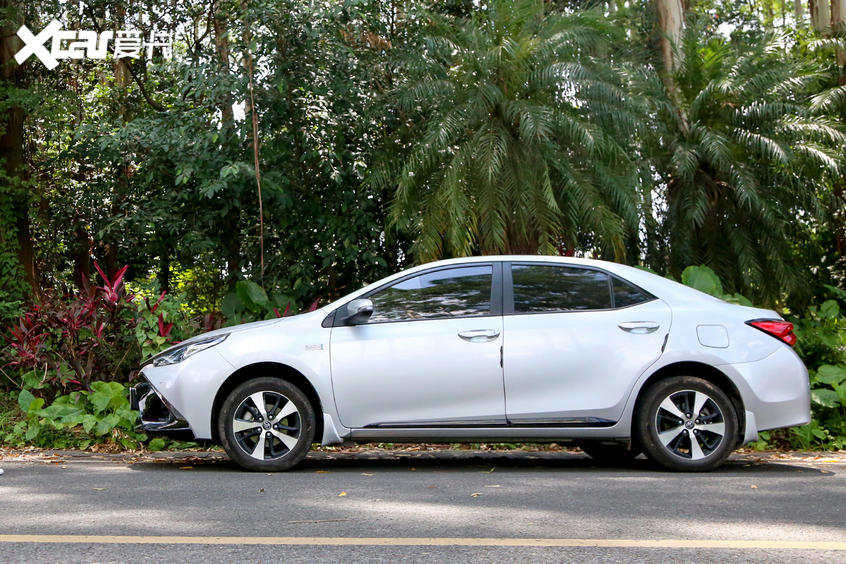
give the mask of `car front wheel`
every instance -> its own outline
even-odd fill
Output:
[[[230,458],[244,469],[258,471],[284,471],[298,464],[306,455],[314,439],[315,427],[315,415],[310,403],[302,391],[289,382],[275,378],[264,377],[247,381],[235,388],[223,402],[218,421],[218,429],[222,444]]]
[[[660,381],[647,389],[636,418],[636,430],[644,452],[651,460],[669,469],[679,471],[707,471],[716,468],[728,458],[736,443],[738,432],[737,415],[732,402],[720,388],[707,380],[690,376],[679,376]]]

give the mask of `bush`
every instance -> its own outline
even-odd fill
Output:
[[[10,330],[9,345],[3,359],[7,383],[16,387],[42,390],[41,395],[48,399],[54,393],[71,389],[88,390],[94,380],[128,382],[143,359],[163,348],[190,336],[197,325],[184,316],[177,301],[167,299],[163,292],[153,304],[143,288],[136,293],[128,291],[123,282],[126,266],[110,278],[94,263],[103,280],[103,285],[94,287],[86,283],[83,290],[45,293],[40,302],[22,316]]]
[[[5,443],[14,446],[30,445],[53,448],[87,448],[96,442],[114,442],[124,448],[139,448],[147,438],[145,434],[134,432],[138,414],[130,409],[126,386],[116,382],[91,382],[91,391],[76,391],[58,397],[46,408],[44,398],[36,398],[33,393],[25,389],[18,393],[18,404],[24,416],[3,439]]]

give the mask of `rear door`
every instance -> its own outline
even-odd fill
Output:
[[[671,320],[671,311],[665,303],[637,287],[602,270],[587,267],[546,263],[505,263],[504,268],[504,374],[507,417],[510,423],[573,426],[610,425],[620,418],[627,397],[636,378],[660,357]]]

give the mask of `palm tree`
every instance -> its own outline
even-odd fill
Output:
[[[613,33],[601,13],[588,11],[567,14],[545,13],[543,0],[494,0],[481,3],[469,19],[448,21],[433,17],[432,33],[426,38],[424,51],[407,70],[412,78],[396,90],[399,110],[408,125],[403,155],[373,175],[370,181],[392,183],[397,189],[390,216],[396,226],[412,231],[416,239],[414,250],[418,260],[476,253],[551,253],[573,250],[580,236],[587,236],[596,251],[617,256],[624,254],[623,240],[628,227],[638,224],[632,165],[618,139],[637,122],[625,101],[626,96],[608,62],[602,58],[612,46]]]
[[[642,149],[652,182],[647,188],[656,201],[668,255],[648,258],[662,270],[669,260],[669,270],[677,276],[686,265],[707,264],[719,274],[728,288],[771,301],[801,287],[803,276],[796,264],[791,242],[792,223],[807,221],[817,213],[823,178],[839,171],[838,149],[845,139],[833,121],[812,111],[809,96],[825,77],[814,68],[785,55],[785,45],[780,38],[738,46],[716,37],[706,41],[695,27],[689,30],[679,48],[683,50],[680,65],[671,75],[671,89],[654,73],[642,73],[637,84],[649,113]]]

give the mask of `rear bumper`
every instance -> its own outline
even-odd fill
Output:
[[[182,438],[193,438],[193,434],[187,421],[155,388],[150,382],[145,379],[143,381],[131,388],[129,392],[131,409],[138,411],[140,415],[137,429],[146,433],[172,435]]]
[[[808,424],[811,418],[810,405],[810,390],[808,372],[802,361],[790,347],[781,346],[773,353],[760,361],[716,366],[733,380],[741,393],[745,409],[753,414],[758,431]]]

